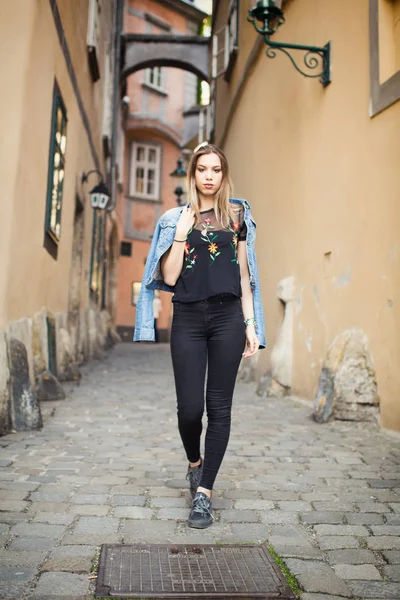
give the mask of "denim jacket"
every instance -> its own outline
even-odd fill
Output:
[[[155,229],[147,259],[140,292],[136,308],[136,320],[133,341],[155,341],[153,305],[154,293],[155,289],[174,292],[174,287],[167,285],[163,280],[160,263],[162,255],[171,247],[175,235],[176,225],[182,211],[182,207],[178,207],[169,210],[160,217]],[[264,318],[255,249],[256,225],[251,215],[249,203],[245,199],[231,198],[229,202],[244,205],[244,218],[247,228],[247,235],[246,240],[247,248],[248,266],[252,291],[254,314],[256,321],[256,334],[260,343],[260,348],[265,348],[266,343],[265,336]]]

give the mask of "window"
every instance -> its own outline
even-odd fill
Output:
[[[132,143],[131,164],[130,196],[135,196],[154,200],[158,199],[159,193],[160,157],[160,146]]]
[[[165,69],[162,67],[152,67],[154,68],[149,68],[145,70],[145,83],[150,86],[155,88],[161,91],[165,91]]]
[[[380,77],[381,81],[386,81],[400,69],[400,0],[380,0],[378,12],[379,14],[379,59]]]
[[[99,20],[100,9],[99,0],[89,0],[88,24],[87,35],[87,48],[89,68],[93,82],[96,82],[100,77],[99,62],[99,48],[100,26],[100,18]]]
[[[132,243],[130,242],[121,242],[120,251],[120,255],[123,256],[131,257],[132,255]]]
[[[370,117],[374,116],[400,100],[400,0],[369,0],[370,8]]]
[[[56,243],[60,240],[61,232],[61,217],[62,211],[63,189],[65,170],[66,136],[67,114],[59,89],[55,82],[53,99],[49,159],[46,214],[45,227],[46,232]]]
[[[232,70],[236,59],[238,48],[238,0],[231,0],[229,7],[227,24],[215,32],[212,41],[212,78],[215,79],[224,74],[224,80],[229,81]]]

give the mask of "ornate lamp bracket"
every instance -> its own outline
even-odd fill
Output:
[[[311,78],[318,78],[325,88],[331,81],[330,57],[331,49],[331,43],[329,42],[323,47],[276,42],[272,41],[270,37],[285,22],[285,18],[281,9],[276,6],[274,0],[259,0],[254,8],[249,11],[247,19],[254,27],[257,32],[262,35],[267,46],[266,55],[270,58],[275,58],[277,49],[287,55],[297,71],[306,77]],[[290,50],[296,50],[304,52],[303,60],[306,70],[302,70],[291,54]],[[264,25],[261,27],[257,25],[257,21],[261,21]]]

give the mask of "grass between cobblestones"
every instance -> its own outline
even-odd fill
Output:
[[[89,576],[90,584],[91,582],[91,587],[93,587],[93,593],[89,596],[87,596],[87,600],[92,596],[94,596],[97,579],[101,552],[101,546],[98,546],[95,554],[92,559],[91,568]],[[115,600],[119,600],[117,597]]]
[[[295,577],[287,566],[282,557],[278,555],[274,548],[270,545],[266,547],[280,569],[286,580],[288,584],[296,598],[300,598],[300,590],[298,586],[297,581]]]
[[[97,576],[99,566],[99,562],[101,553],[101,546],[99,546],[96,551],[96,553],[92,560],[92,564],[91,568],[90,575],[95,576]]]

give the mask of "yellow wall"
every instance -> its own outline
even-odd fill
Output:
[[[284,277],[294,275],[296,284],[293,361],[293,392],[311,398],[315,396],[321,367],[329,345],[343,329],[359,326],[366,333],[376,370],[381,403],[381,422],[385,428],[400,430],[400,370],[400,273],[399,269],[400,223],[399,193],[400,187],[400,101],[371,119],[369,115],[369,35],[368,2],[364,0],[345,1],[293,0],[285,8],[286,22],[273,39],[287,42],[320,45],[332,40],[332,82],[325,90],[318,81],[308,79],[297,73],[287,57],[279,54],[274,60],[265,57],[265,46],[254,62],[223,138],[224,116],[242,75],[245,62],[256,37],[252,25],[246,22],[247,7],[242,3],[238,60],[230,84],[219,80],[218,89],[225,99],[218,111],[216,142],[222,144],[228,155],[237,193],[250,201],[258,227],[257,247],[269,347],[260,361],[265,369],[282,320],[282,309],[276,297],[276,285]]]
[[[11,229],[9,225],[13,213],[14,189],[18,173],[18,160],[20,140],[22,133],[22,122],[20,116],[26,104],[26,98],[27,92],[25,79],[29,62],[29,50],[32,38],[35,14],[35,7],[33,3],[26,4],[23,0],[18,0],[12,3],[2,3],[0,10],[0,53],[3,58],[0,62],[0,79],[3,83],[2,89],[9,92],[0,94],[0,111],[2,146],[0,165],[1,194],[0,247],[1,266],[0,271],[0,329],[7,322],[7,300],[6,293],[8,281],[8,272],[11,247]],[[14,32],[19,31],[18,39]],[[18,64],[18,68],[13,67]]]
[[[17,0],[13,2],[3,2],[0,11],[0,37],[3,57],[9,58],[0,65],[2,89],[0,115],[3,146],[1,154],[1,178],[4,195],[1,200],[0,247],[0,328],[9,321],[32,315],[44,306],[55,312],[67,313],[70,264],[71,260],[75,198],[78,192],[85,203],[85,222],[82,289],[83,309],[88,306],[89,296],[88,286],[93,213],[89,201],[88,192],[99,180],[93,175],[85,185],[81,185],[81,174],[95,167],[63,52],[61,48],[48,0],[29,2]],[[58,0],[58,6],[84,106],[88,115],[95,147],[104,173],[102,158],[102,129],[104,86],[104,61],[105,41],[111,33],[112,3],[102,3],[102,27],[99,64],[102,76],[98,82],[92,83],[87,62],[86,39],[88,12],[88,0]],[[67,111],[67,144],[62,216],[62,228],[57,261],[43,248],[52,103],[54,78],[57,80]]]

